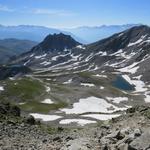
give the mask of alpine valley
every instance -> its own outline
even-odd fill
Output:
[[[145,139],[150,138],[149,128],[146,122],[150,122],[148,116],[150,110],[148,106],[150,105],[150,69],[149,65],[150,61],[150,27],[145,25],[138,25],[109,37],[90,44],[83,44],[77,41],[72,37],[63,33],[53,34],[48,35],[43,41],[35,46],[29,51],[25,52],[20,55],[13,58],[6,64],[0,66],[0,100],[3,102],[8,102],[12,105],[16,105],[20,112],[21,117],[31,115],[30,117],[21,123],[22,128],[18,128],[19,134],[24,131],[31,134],[35,139],[31,140],[34,146],[26,148],[39,149],[47,149],[75,150],[79,149],[84,150],[96,150],[101,149],[106,150],[110,149],[127,150],[125,149],[134,150],[149,149],[149,144]],[[34,118],[53,128],[53,132],[50,137],[46,133],[41,135],[41,129],[45,128],[44,124],[39,127],[39,121],[35,123]],[[11,114],[12,110],[12,106],[6,107],[4,103],[1,108],[5,110],[6,114]],[[31,130],[26,123],[37,124]],[[11,121],[12,126],[18,125],[21,121],[15,122]],[[28,141],[27,135],[23,132],[26,141]],[[39,145],[38,139],[44,144]],[[36,132],[39,133],[39,139],[36,136]],[[12,150],[18,147],[13,145]],[[142,144],[137,144],[142,140]],[[44,136],[44,134],[46,139],[42,140]],[[47,130],[52,131],[48,127]],[[5,148],[3,144],[1,145]]]

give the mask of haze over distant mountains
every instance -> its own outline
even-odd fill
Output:
[[[127,29],[131,28],[135,26],[139,26],[141,24],[127,24],[123,25],[110,25],[106,26],[108,25],[97,26],[93,27],[85,26],[69,29],[64,29],[69,32],[70,32],[75,35],[79,37],[85,41],[87,43],[91,43],[97,41],[101,39],[106,38],[116,33],[121,32]]]
[[[90,27],[86,26],[74,28],[69,29],[69,28],[62,29],[50,28],[42,26],[23,25],[15,26],[6,26],[0,25],[0,31],[1,39],[12,38],[21,39],[25,39],[40,42],[49,34],[53,34],[55,33],[57,34],[61,32],[65,34],[71,35],[73,38],[82,43],[91,43],[96,41],[110,36],[115,33],[120,32],[127,29],[131,28],[131,27],[139,25],[140,24],[129,24],[125,25],[110,25],[108,26],[104,25],[96,27]]]
[[[39,43],[29,40],[22,40],[11,38],[6,39],[0,40],[0,64],[3,63],[5,63],[12,57],[20,55],[20,54],[28,51],[34,46],[38,44]]]

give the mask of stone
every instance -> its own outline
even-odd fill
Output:
[[[129,150],[133,150],[131,149],[136,150],[144,150],[150,148],[150,131],[148,130],[146,131],[142,134],[142,135],[138,137],[129,144]]]
[[[32,117],[31,115],[27,117],[25,121],[27,123],[31,125],[34,125],[35,124],[35,120],[33,116]]]
[[[141,136],[142,133],[140,129],[135,129],[134,132],[134,136],[136,137]]]
[[[60,142],[62,142],[62,139],[60,137],[56,137],[52,140],[55,142],[55,141]]]
[[[121,144],[116,148],[119,150],[128,150],[128,144],[123,143]]]

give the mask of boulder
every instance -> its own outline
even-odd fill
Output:
[[[148,150],[146,149],[150,148],[150,131],[148,130],[146,131],[139,137],[132,141],[129,145],[129,150]]]

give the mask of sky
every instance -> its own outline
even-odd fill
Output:
[[[61,28],[70,28],[80,26],[99,26],[104,24],[107,25],[117,25],[121,24],[140,23],[150,25],[150,0],[0,0],[0,24],[5,25],[37,25],[50,27]]]

